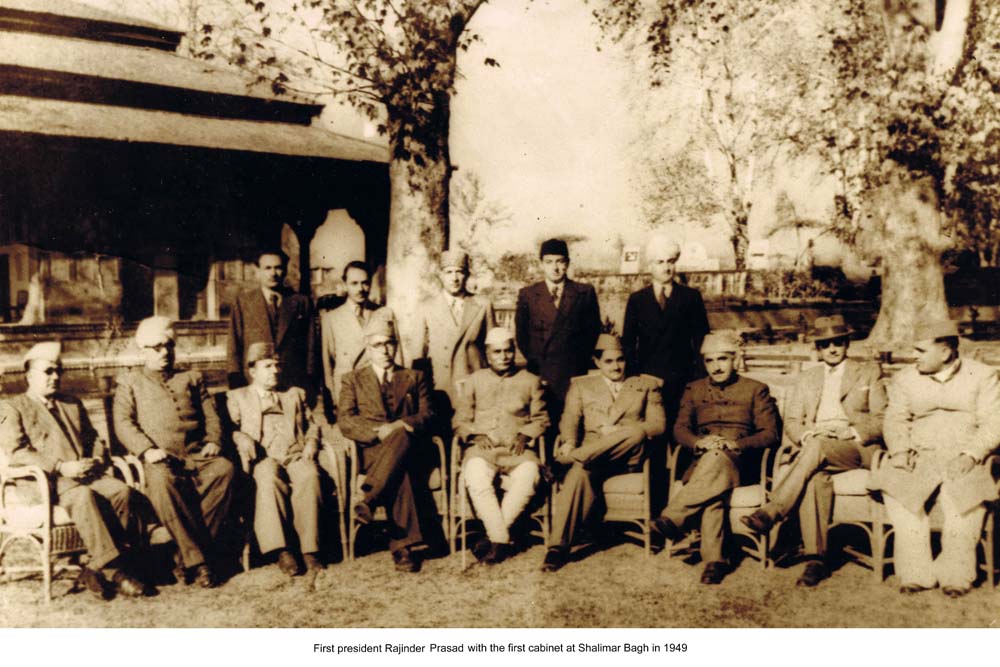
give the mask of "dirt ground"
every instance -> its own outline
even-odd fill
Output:
[[[84,593],[66,595],[72,579],[68,575],[55,583],[53,603],[45,605],[38,578],[0,584],[0,625],[11,627],[664,627],[990,627],[1000,626],[1000,591],[982,587],[956,601],[934,590],[906,597],[898,593],[892,577],[879,585],[870,571],[848,562],[814,590],[794,586],[803,565],[765,570],[756,562],[747,559],[717,588],[697,583],[701,568],[661,553],[648,557],[634,544],[618,544],[578,561],[551,575],[538,571],[545,550],[539,545],[497,566],[472,565],[461,573],[458,555],[426,561],[420,574],[396,574],[387,552],[377,552],[350,563],[333,564],[312,581],[307,576],[289,580],[272,564],[236,575],[217,590],[204,590],[175,584],[161,587],[160,596],[143,600],[123,599],[101,602]]]

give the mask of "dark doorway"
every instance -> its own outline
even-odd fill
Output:
[[[10,260],[8,255],[0,255],[0,321],[5,322],[9,322],[13,321],[13,314],[11,309],[10,296],[11,289],[10,280]]]

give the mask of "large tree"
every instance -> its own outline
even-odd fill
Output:
[[[203,57],[225,56],[230,62],[271,83],[274,92],[335,97],[345,101],[378,124],[379,131],[387,135],[390,149],[391,202],[387,268],[388,300],[406,327],[423,290],[428,286],[436,259],[448,242],[449,183],[451,172],[449,145],[450,102],[458,72],[458,54],[478,38],[465,28],[485,0],[212,0],[212,17],[199,28],[196,44]]]

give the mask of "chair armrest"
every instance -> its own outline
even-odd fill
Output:
[[[884,461],[887,460],[887,453],[884,449],[879,449],[874,452],[872,460],[870,466],[870,471],[875,471],[883,465]]]
[[[531,442],[529,446],[536,448],[540,462],[543,466],[547,464],[546,442],[544,436],[539,436]]]
[[[771,476],[768,474],[771,467],[769,464],[775,461],[777,457],[771,458],[774,452],[774,448],[766,448],[763,453],[761,460],[760,477],[759,485],[760,489],[761,505],[766,504],[769,493],[771,480]]]
[[[19,479],[33,479],[38,489],[41,500],[37,505],[45,506],[45,526],[51,526],[52,505],[48,475],[37,465],[26,466],[0,467],[0,508],[6,508],[6,495],[3,491],[7,484]]]
[[[441,471],[442,477],[443,477],[447,469],[447,462],[445,446],[441,437],[436,435],[432,437],[432,441],[437,449]]]
[[[113,468],[118,471],[124,483],[131,488],[136,489],[136,481],[130,463],[122,457],[118,456],[112,456],[111,461]]]

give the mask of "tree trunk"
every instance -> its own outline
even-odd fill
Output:
[[[730,239],[734,254],[735,268],[736,271],[742,271],[746,269],[747,256],[749,243],[747,232],[747,226],[748,216],[741,215],[736,218]]]
[[[436,116],[439,121],[421,131],[419,144],[414,138],[400,137],[399,133],[392,133],[390,145],[392,152],[390,167],[390,216],[387,255],[387,284],[388,302],[397,316],[402,336],[412,336],[412,324],[419,302],[436,288],[436,266],[441,252],[446,248],[448,240],[448,197],[451,166],[448,150],[448,112],[446,103]]]

